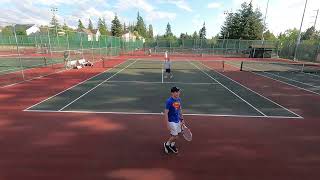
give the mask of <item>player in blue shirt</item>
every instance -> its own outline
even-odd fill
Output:
[[[184,123],[183,119],[181,103],[180,94],[180,89],[177,87],[172,87],[171,90],[171,97],[167,99],[166,104],[164,115],[164,118],[167,126],[170,132],[170,138],[164,143],[164,147],[165,153],[173,152],[174,153],[178,153],[178,150],[175,144],[175,142],[178,138],[179,133],[181,133],[181,127],[182,123]]]

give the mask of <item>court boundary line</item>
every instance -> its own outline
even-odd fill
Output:
[[[297,86],[283,81],[270,77],[265,75],[254,72],[250,72],[259,76],[263,76],[263,77],[271,79],[275,81],[277,81],[284,84],[294,87],[298,89],[306,91],[310,93],[320,95],[320,93],[315,92],[311,90],[306,89],[302,87]]]
[[[304,72],[302,73],[304,73],[314,77],[320,77],[320,75],[310,73]]]
[[[81,98],[95,89],[101,85],[106,82],[110,79],[112,78],[121,72],[126,69],[130,66],[136,62],[137,62],[137,60],[133,62],[128,65],[115,73],[111,76],[106,79],[94,87],[84,93],[80,96],[69,103],[61,108],[61,109],[58,110],[61,111],[75,102]]]
[[[289,78],[284,76],[278,75],[274,73],[272,73],[265,71],[261,71],[257,69],[248,67],[246,68],[256,71],[261,72],[272,75],[285,79],[287,79],[287,80],[303,84],[311,87],[318,88],[319,88],[318,86],[314,86],[310,84],[305,83],[294,79]],[[308,74],[306,73],[301,73],[304,74]]]
[[[124,112],[118,111],[120,112],[112,111],[92,111],[72,110],[64,110],[60,111],[54,110],[32,110],[28,109],[30,110],[22,110],[26,112],[46,113],[69,113],[88,114],[107,114],[126,115],[159,115],[163,116],[163,114],[162,112],[158,113],[154,113],[132,112]],[[182,115],[187,116],[194,116],[213,117],[226,117],[245,118],[264,118],[271,119],[275,118],[286,119],[305,119],[302,117],[280,116],[264,116],[246,115],[242,115],[222,114],[204,114],[198,113],[200,114],[194,113],[185,113]]]
[[[302,87],[297,86],[293,84],[291,84],[287,82],[285,82],[281,80],[277,79],[264,75],[263,74],[251,71],[246,71],[260,76],[262,76],[266,78],[273,79],[271,80],[277,81],[281,83],[286,84],[293,87],[309,92],[315,94],[320,95],[320,93],[318,93],[308,89],[306,89]],[[256,69],[248,68],[254,70]],[[263,73],[265,73],[264,71]]]
[[[306,85],[311,87],[318,88],[320,88],[318,86],[314,86],[310,84],[304,83],[300,81],[294,79],[288,78],[284,76],[278,75],[273,73],[261,71],[268,74],[273,74],[271,75],[277,76],[281,78],[282,78],[292,81]]]
[[[73,88],[86,82],[87,81],[88,81],[102,74],[112,70],[113,69],[120,65],[125,64],[123,63],[128,62],[126,59],[125,61],[118,64],[112,68],[110,68],[106,70],[91,77],[74,85],[60,92],[45,99],[25,109],[25,110],[29,110],[29,109],[34,107],[48,100],[50,100],[50,99],[55,97]]]
[[[197,69],[205,74],[213,80],[220,84],[222,86],[237,97],[244,102],[256,110],[256,111],[265,116],[268,116],[262,112],[257,108],[250,103],[248,102],[240,96],[231,90],[220,82],[207,73],[202,70],[197,66],[189,61],[187,61],[191,64],[197,68]]]
[[[267,100],[272,103],[276,105],[293,114],[299,117],[303,117],[302,116],[292,111],[276,102],[268,98],[257,92],[253,90],[248,87],[247,87],[239,82],[238,82],[231,78],[213,69],[202,63],[200,64],[202,64],[206,67],[225,77],[226,78],[227,78],[237,84],[254,93],[258,95],[266,100]],[[231,66],[235,67],[232,65],[231,65]]]

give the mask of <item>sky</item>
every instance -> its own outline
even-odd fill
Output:
[[[88,19],[91,18],[96,28],[98,17],[105,18],[109,29],[112,20],[116,13],[122,23],[128,24],[136,22],[137,12],[139,11],[147,26],[152,23],[154,30],[154,35],[161,35],[165,33],[167,23],[171,23],[172,32],[179,37],[181,32],[191,34],[195,31],[199,31],[205,21],[207,32],[207,37],[209,38],[218,34],[226,16],[225,12],[236,12],[240,7],[243,2],[250,2],[250,0],[49,0],[0,0],[0,25],[7,23],[12,23],[46,25],[50,22],[53,12],[49,10],[55,6],[58,10],[56,15],[60,23],[66,22],[69,27],[76,27],[80,18],[86,27],[88,24]],[[301,23],[305,0],[269,0],[269,6],[266,18],[267,28],[276,35],[290,28],[299,28]],[[308,0],[303,26],[303,30],[312,26],[315,21],[316,11],[320,6],[320,0]],[[259,8],[265,16],[267,0],[252,0],[254,8]],[[320,29],[319,19],[315,28]]]

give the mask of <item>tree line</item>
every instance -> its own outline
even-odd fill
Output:
[[[219,33],[211,39],[229,39],[252,40],[268,40],[284,42],[295,42],[298,36],[299,31],[296,29],[290,29],[283,32],[276,36],[270,31],[264,23],[261,11],[258,9],[254,9],[252,3],[244,2],[238,10],[234,13],[228,13],[224,23]],[[111,22],[111,27],[109,29],[104,18],[99,18],[97,24],[97,28],[102,35],[110,35],[119,37],[128,32],[131,32],[138,37],[144,38],[148,40],[159,39],[173,40],[182,39],[207,39],[207,29],[204,21],[202,28],[192,34],[184,33],[180,33],[180,36],[175,36],[172,32],[172,28],[170,23],[167,24],[165,34],[154,36],[152,23],[147,26],[142,16],[138,11],[136,21],[134,24],[129,24],[121,23],[117,15],[114,18]],[[320,40],[320,31],[316,31],[315,27],[312,26],[301,34],[301,40]],[[52,28],[67,31],[75,31],[71,28],[65,23],[61,26],[54,14],[50,23]],[[86,29],[92,32],[95,30],[91,19],[89,19],[87,28],[79,18],[77,29],[78,31]],[[13,35],[12,30],[12,26],[7,26],[2,29],[2,35]],[[25,30],[20,27],[16,29],[17,35],[26,35]]]

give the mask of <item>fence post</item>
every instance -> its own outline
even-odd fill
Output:
[[[317,60],[318,54],[319,54],[319,50],[320,42],[317,46],[316,53],[314,58],[314,62],[318,61]]]
[[[14,35],[16,44],[16,47],[19,59],[21,71],[23,80],[25,80],[24,72],[22,62],[19,48],[18,41],[16,33],[15,25],[16,27],[15,23],[13,26],[14,31]]]
[[[52,62],[53,54],[52,53],[52,49],[50,37],[50,31],[49,33],[50,29],[48,26],[47,36],[48,34],[49,51],[50,51],[51,61]],[[50,64],[52,64],[52,69],[53,67],[53,63]]]
[[[82,59],[84,59],[83,46],[82,32],[78,32],[80,33],[80,45],[82,57]]]

